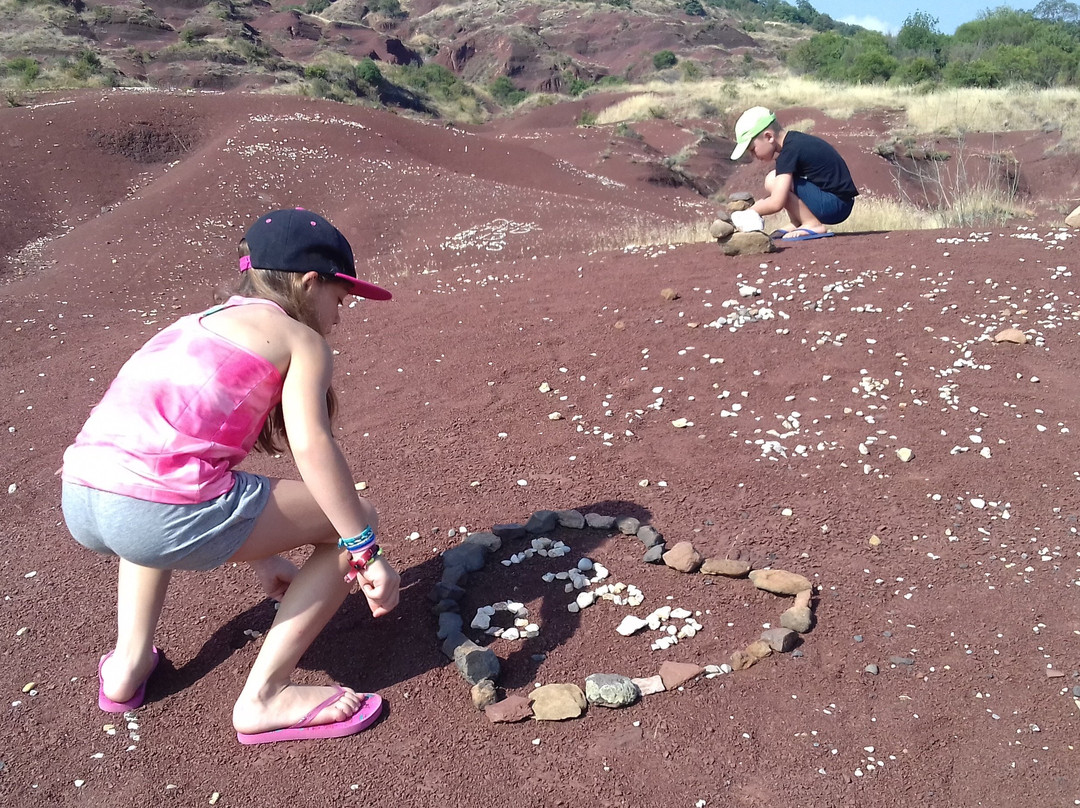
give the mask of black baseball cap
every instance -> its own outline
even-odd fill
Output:
[[[245,233],[249,254],[240,261],[241,271],[252,268],[303,273],[313,271],[325,276],[344,281],[349,285],[351,294],[374,300],[389,300],[392,296],[388,290],[357,277],[351,246],[341,232],[322,216],[302,208],[271,211],[257,218]]]

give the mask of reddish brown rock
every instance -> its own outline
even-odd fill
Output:
[[[697,571],[703,563],[703,556],[696,550],[691,542],[687,541],[677,543],[662,555],[664,563],[669,567],[682,572],[692,573]]]
[[[666,661],[660,665],[659,674],[666,690],[673,690],[701,674],[704,670],[701,666],[691,663],[683,663],[671,661]]]
[[[523,720],[532,716],[532,709],[529,699],[521,696],[512,695],[501,701],[489,705],[484,708],[485,715],[493,723],[511,723]]]

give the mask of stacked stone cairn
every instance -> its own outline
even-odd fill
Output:
[[[562,720],[580,717],[589,705],[615,708],[633,705],[640,697],[675,689],[705,673],[706,679],[750,667],[774,652],[788,653],[799,643],[799,636],[812,629],[812,583],[802,575],[773,569],[753,569],[748,562],[736,559],[703,557],[688,540],[669,547],[659,530],[630,516],[616,517],[570,510],[538,510],[524,523],[497,524],[488,532],[475,532],[442,553],[443,575],[429,595],[438,619],[438,636],[443,654],[452,661],[460,675],[471,687],[472,702],[494,723],[513,722],[531,718],[535,720]],[[464,634],[464,620],[459,612],[468,576],[482,571],[490,555],[500,550],[505,542],[532,541],[532,548],[521,553],[531,555],[539,545],[554,548],[545,537],[560,528],[614,531],[639,539],[645,548],[643,563],[663,564],[675,571],[749,580],[757,589],[795,598],[794,604],[781,614],[780,627],[767,629],[758,639],[733,654],[729,664],[703,666],[665,660],[654,675],[637,679],[614,673],[596,673],[586,677],[584,691],[576,683],[553,683],[534,688],[527,697],[511,694],[500,700],[497,685],[501,665],[493,649],[476,644]],[[503,603],[495,605],[516,615],[515,628],[507,638],[533,636],[523,604]],[[628,630],[617,629],[627,637],[647,622],[634,617],[641,625]]]
[[[754,204],[754,196],[748,192],[737,192],[730,195],[724,210],[719,211],[718,218],[710,225],[710,234],[720,245],[724,254],[729,256],[774,253],[777,249],[771,237],[762,230],[747,232],[738,232],[732,223],[730,213],[748,209]]]

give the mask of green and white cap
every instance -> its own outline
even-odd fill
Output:
[[[736,146],[731,155],[731,160],[737,160],[743,155],[753,138],[760,134],[772,124],[776,119],[775,115],[766,108],[758,106],[746,110],[739,118],[735,126]]]

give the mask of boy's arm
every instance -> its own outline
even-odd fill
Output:
[[[793,187],[793,174],[776,174],[770,196],[755,202],[752,209],[763,216],[777,213],[785,209]]]

